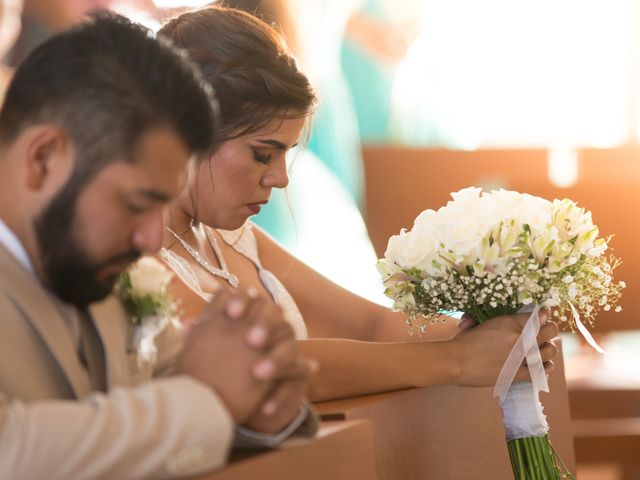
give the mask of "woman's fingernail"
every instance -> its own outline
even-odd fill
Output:
[[[229,301],[226,306],[225,311],[228,316],[234,318],[238,318],[243,314],[245,307],[245,302],[238,298],[236,298]]]
[[[263,360],[254,366],[253,371],[255,377],[260,380],[266,380],[270,378],[273,373],[275,367],[273,362],[269,360]]]
[[[247,334],[247,341],[250,345],[255,347],[259,347],[263,345],[267,337],[267,329],[263,326],[257,326],[250,328]]]
[[[269,416],[273,415],[276,411],[277,407],[275,402],[274,401],[270,401],[266,403],[265,403],[263,407],[262,408],[262,412],[265,416]]]

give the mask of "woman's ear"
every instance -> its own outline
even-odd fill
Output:
[[[65,177],[71,165],[71,151],[70,144],[67,134],[61,128],[51,125],[41,125],[26,129],[19,141],[22,145],[23,155],[25,159],[26,185],[29,189],[35,191],[43,189],[50,181],[59,178],[62,173]]]

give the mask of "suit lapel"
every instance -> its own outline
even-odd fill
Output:
[[[93,389],[98,391],[107,392],[106,373],[106,367],[105,348],[94,323],[88,312],[84,311],[79,313],[82,350],[86,359],[88,369],[90,373],[91,384]]]
[[[108,388],[118,385],[127,385],[131,383],[129,367],[127,358],[128,344],[132,332],[129,318],[118,300],[113,294],[103,301],[90,306],[89,313],[104,347],[106,374],[106,384]]]
[[[0,286],[15,302],[38,333],[63,371],[76,397],[81,398],[90,392],[91,388],[87,372],[80,363],[72,336],[67,323],[52,297],[43,287],[40,282],[17,261],[4,247],[0,244]]]

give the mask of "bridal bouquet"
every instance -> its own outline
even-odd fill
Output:
[[[517,479],[555,479],[561,476],[547,433],[548,426],[538,399],[539,391],[549,391],[536,340],[539,329],[538,308],[550,308],[558,321],[578,330],[595,346],[581,319],[591,325],[599,309],[621,311],[618,302],[625,282],[614,282],[611,275],[620,262],[614,256],[605,254],[609,238],[600,238],[598,228],[592,223],[591,214],[568,199],[549,201],[526,194],[502,190],[488,193],[472,187],[452,194],[453,200],[437,211],[426,210],[416,218],[413,228],[390,238],[385,256],[377,264],[386,288],[385,292],[394,302],[394,309],[406,313],[411,331],[422,331],[441,318],[444,310],[466,312],[482,322],[496,316],[526,311],[531,315],[499,376],[494,393],[500,398],[513,470]],[[513,382],[517,370],[526,357],[533,382]]]

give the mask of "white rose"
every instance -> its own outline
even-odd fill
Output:
[[[512,206],[522,223],[528,224],[533,232],[541,232],[547,229],[551,222],[553,206],[551,202],[545,199],[527,194],[521,194],[520,201]]]
[[[472,216],[468,217],[461,216],[459,219],[451,219],[444,224],[441,231],[441,241],[444,245],[446,250],[451,251],[457,258],[469,257],[468,261],[473,262],[483,253],[483,241],[491,229],[491,225],[484,219]]]
[[[461,262],[462,257],[479,255],[482,249],[482,241],[488,233],[500,220],[496,210],[496,205],[490,197],[480,196],[481,188],[470,187],[451,194],[453,199],[445,206],[441,208],[433,215],[429,215],[419,221],[419,225],[423,226],[428,219],[434,236],[444,245],[445,257],[448,250]]]
[[[437,252],[437,242],[434,236],[428,231],[421,231],[417,231],[403,232],[399,235],[390,238],[385,258],[390,259],[394,259],[397,264],[404,268],[418,268],[425,269]]]
[[[131,282],[133,292],[137,295],[156,294],[164,292],[164,291],[174,275],[161,263],[153,257],[144,257],[139,260],[130,268],[128,272]]]
[[[551,221],[552,203],[547,200],[527,194],[523,194],[518,192],[503,190],[498,190],[485,195],[491,198],[497,205],[496,209],[500,211],[500,216],[507,222],[511,220],[515,220],[515,225],[519,230],[523,224],[528,224],[534,233],[540,233],[548,226]]]
[[[431,209],[429,209],[420,213],[415,219],[412,231],[421,230],[429,230],[434,228],[437,224],[437,212]]]
[[[496,191],[486,192],[483,196],[493,204],[496,212],[496,216],[503,220],[508,221],[518,215],[514,215],[514,207],[520,200],[520,193],[501,189]]]
[[[481,197],[482,189],[477,187],[468,187],[455,192],[451,193],[451,197],[453,198],[453,202],[461,205],[467,203],[472,203],[476,201]]]
[[[387,261],[389,263],[397,262],[397,260],[404,248],[406,230],[402,229],[399,235],[394,235],[389,238],[386,251],[385,252],[384,257]]]
[[[485,194],[481,196],[477,193],[481,191],[479,188],[472,187],[450,194],[454,198],[447,205],[439,209],[437,213],[437,223],[441,224],[449,220],[468,217],[472,217],[479,221],[483,221],[491,223],[496,223],[500,216],[496,205],[491,196]]]

